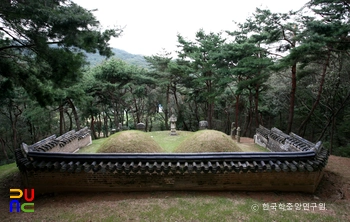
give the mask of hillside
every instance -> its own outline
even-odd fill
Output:
[[[135,65],[146,68],[148,68],[148,64],[142,55],[140,55],[132,54],[120,49],[112,48],[112,52],[115,54],[112,57],[120,59],[130,64]],[[90,66],[95,66],[102,62],[102,61],[106,59],[106,57],[102,56],[97,53],[86,53],[87,59],[87,60],[90,64]]]

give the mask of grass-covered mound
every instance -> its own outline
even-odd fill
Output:
[[[97,153],[158,153],[162,152],[162,149],[147,133],[139,131],[133,130],[127,130],[129,131],[124,131],[111,135],[107,140],[103,142],[97,151]]]
[[[192,153],[213,152],[243,152],[233,141],[230,137],[223,133],[215,130],[202,130],[195,133],[184,141],[176,148],[174,152],[179,153]]]

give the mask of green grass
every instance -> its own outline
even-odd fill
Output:
[[[16,163],[10,163],[12,164],[8,164],[0,166],[0,196],[4,196],[8,197],[8,190],[6,190],[10,187],[15,186],[13,182],[17,175],[15,174],[19,174],[19,170],[17,167]],[[0,217],[1,219],[1,214]],[[1,213],[1,209],[0,211]]]
[[[175,136],[170,136],[170,131],[155,131],[151,132],[147,132],[147,134],[157,142],[163,150],[163,152],[167,153],[171,153],[185,140],[189,137],[193,135],[195,132],[185,131],[177,131],[177,135]],[[88,146],[80,149],[77,153],[96,153],[102,143],[103,143],[109,138],[100,138],[102,139],[93,140],[91,145]],[[270,152],[269,150],[256,144],[250,145],[249,145],[242,143],[237,143],[234,141],[237,146],[241,148],[243,152]]]
[[[257,144],[254,144],[255,149],[259,152],[270,152],[270,150],[268,150],[268,149]]]
[[[80,149],[77,153],[96,153],[102,143],[103,143],[109,138],[103,138],[101,139],[93,140],[91,145],[88,146]]]
[[[195,132],[185,131],[177,131],[177,135],[172,136],[170,135],[170,131],[157,131],[153,132],[148,132],[149,135],[161,146],[164,151],[164,152],[169,153],[173,152],[178,145],[183,141],[194,133]]]
[[[235,144],[241,148],[242,152],[269,152],[271,151],[266,148],[261,146],[260,146],[256,144],[248,143],[237,143],[235,140],[234,142]]]
[[[3,215],[2,221],[28,221],[30,216],[30,221],[255,221],[262,222],[271,221],[347,221],[345,212],[338,214],[332,209],[338,207],[334,204],[326,204],[328,210],[322,212],[299,210],[283,211],[282,209],[270,210],[263,210],[263,202],[247,197],[238,197],[229,192],[221,193],[217,192],[213,194],[202,192],[134,192],[128,193],[105,193],[85,195],[71,194],[55,196],[48,198],[37,198],[35,202],[35,212],[31,214],[20,213]],[[257,212],[252,209],[253,205],[258,207]]]
[[[19,172],[18,168],[17,167],[16,163],[13,163],[9,164],[0,166],[0,181],[1,181],[6,178],[17,172]]]
[[[177,131],[177,135],[175,136],[170,136],[170,131],[155,131],[153,132],[148,132],[147,134],[157,142],[161,147],[165,153],[170,153],[183,141],[188,137],[193,134],[193,132],[187,131]],[[78,153],[96,153],[102,143],[103,143],[109,138],[103,138],[101,139],[93,140],[91,145],[90,145],[79,150]]]

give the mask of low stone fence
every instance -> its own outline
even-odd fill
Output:
[[[86,127],[78,131],[73,130],[68,132],[64,134],[57,138],[55,134],[34,144],[30,145],[28,145],[24,143],[22,143],[22,149],[26,150],[27,151],[33,151],[50,153],[63,152],[71,153],[81,148],[91,144],[92,142],[90,132],[90,130]]]
[[[24,183],[24,187],[32,187],[39,193],[75,191],[138,191],[161,190],[235,190],[258,191],[266,190],[273,191],[291,191],[314,192],[322,177],[324,168],[328,159],[328,151],[319,143],[315,144],[305,141],[294,135],[287,135],[282,133],[277,129],[269,130],[261,126],[257,131],[256,140],[268,147],[272,144],[275,150],[282,146],[288,146],[288,148],[280,148],[282,151],[254,153],[239,152],[235,153],[195,153],[185,154],[181,153],[137,154],[130,153],[124,154],[85,154],[53,152],[49,152],[41,148],[53,141],[53,137],[35,144],[17,149],[16,154],[17,165],[20,170]],[[74,142],[73,134],[71,131],[65,138]],[[285,151],[292,148],[299,151]]]
[[[300,152],[313,150],[317,152],[322,145],[320,140],[317,144],[315,144],[299,136],[294,133],[291,133],[288,135],[284,133],[280,130],[276,128],[273,128],[270,130],[260,125],[256,130],[256,135],[255,133],[254,139],[255,143],[259,145],[267,148],[271,151],[276,152]]]

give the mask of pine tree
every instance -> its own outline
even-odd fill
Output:
[[[225,41],[220,34],[211,33],[207,34],[202,29],[196,33],[196,38],[194,42],[185,40],[181,35],[178,35],[179,49],[180,47],[179,56],[180,59],[190,61],[191,68],[194,72],[190,74],[189,78],[194,88],[193,90],[198,93],[198,98],[204,103],[206,104],[206,116],[208,123],[208,127],[209,129],[213,128],[213,120],[216,98],[224,89],[219,86],[220,78],[218,74],[218,67],[217,54],[220,53],[221,47]]]
[[[99,24],[91,12],[67,0],[28,0],[24,1],[3,1],[0,10],[1,27],[0,28],[0,82],[3,90],[10,90],[15,86],[20,86],[24,88],[30,96],[38,100],[43,105],[53,103],[53,91],[58,88],[64,87],[70,84],[74,84],[81,76],[80,68],[84,63],[84,57],[81,49],[90,52],[94,52],[98,51],[101,55],[110,56],[112,53],[108,45],[109,38],[118,37],[121,31],[120,29],[112,29],[102,32],[98,31]]]

